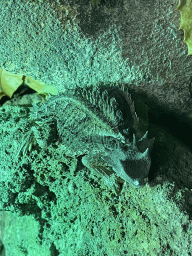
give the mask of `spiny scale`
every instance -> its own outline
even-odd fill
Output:
[[[147,133],[141,138],[137,136],[137,131],[139,120],[135,112],[134,104],[129,93],[123,86],[120,88],[107,85],[102,85],[95,87],[77,88],[74,90],[66,89],[65,93],[58,96],[53,96],[46,102],[40,105],[34,105],[31,109],[30,118],[34,125],[35,134],[41,135],[42,130],[48,130],[50,123],[56,122],[58,134],[62,142],[62,148],[65,152],[64,153],[70,156],[75,157],[82,155],[82,162],[87,168],[103,175],[103,178],[111,185],[110,179],[106,166],[110,166],[115,173],[126,181],[136,186],[142,186],[146,183],[146,179],[148,174],[151,162],[148,149],[152,147],[153,141],[147,139]],[[44,135],[44,140],[47,140],[48,135]],[[39,137],[35,137],[38,143]],[[102,171],[106,168],[106,172]]]
[[[134,130],[137,128],[139,120],[135,112],[134,104],[127,90],[123,86],[122,88],[105,86],[98,87],[91,87],[87,88],[79,89],[76,94],[80,101],[85,101],[89,103],[88,107],[98,114],[103,121],[104,122],[110,123],[111,127],[114,131],[118,131],[122,132],[123,129],[132,128],[129,130]]]

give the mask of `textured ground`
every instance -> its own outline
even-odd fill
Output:
[[[0,195],[0,234],[2,255],[11,256],[38,255],[42,256],[99,255],[113,256],[126,255],[178,255],[182,256],[191,255],[192,228],[190,207],[192,203],[190,187],[192,182],[191,171],[191,151],[162,127],[152,127],[152,133],[160,143],[155,146],[155,169],[168,174],[166,183],[141,189],[133,188],[126,184],[120,195],[116,195],[97,177],[79,164],[75,174],[70,172],[72,162],[61,153],[54,144],[40,151],[34,150],[18,161],[15,156],[26,127],[27,120],[23,116],[26,110],[21,107],[8,106],[0,109],[0,146]],[[191,119],[191,101],[189,89],[191,70],[191,60],[187,55],[187,46],[183,43],[182,32],[178,31],[180,15],[174,12],[175,6],[164,0],[159,6],[158,1],[127,1],[109,6],[105,4],[93,6],[89,1],[78,2],[73,8],[41,1],[0,0],[0,41],[0,66],[10,72],[24,74],[56,87],[61,90],[66,87],[84,86],[102,82],[121,82],[133,83],[138,86],[136,90],[146,93],[150,99],[148,103],[153,105],[153,101],[166,108]],[[161,156],[168,156],[167,150],[172,150],[165,163]],[[188,201],[185,214],[180,208]],[[162,182],[166,175],[155,177]],[[73,19],[76,15],[79,26],[75,25]],[[68,26],[65,13],[68,7]],[[187,193],[183,199],[184,189]]]

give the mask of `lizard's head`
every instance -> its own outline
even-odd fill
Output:
[[[147,131],[144,136],[140,140],[136,141],[135,135],[133,135],[133,143],[119,143],[113,148],[105,148],[107,154],[103,157],[112,167],[116,174],[124,180],[137,187],[142,187],[147,183],[149,170],[151,165],[150,150],[152,147],[154,139],[147,139]]]

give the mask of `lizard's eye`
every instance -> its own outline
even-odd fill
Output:
[[[118,142],[115,138],[111,137],[105,137],[104,140],[104,147],[108,150],[113,150],[117,148],[118,146]]]

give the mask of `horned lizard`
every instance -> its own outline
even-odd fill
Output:
[[[30,111],[30,121],[32,125],[26,136],[25,142],[20,149],[29,147],[34,140],[42,148],[47,147],[50,137],[54,136],[54,131],[58,133],[61,142],[60,146],[65,155],[75,158],[82,155],[82,163],[89,169],[98,173],[103,176],[106,181],[111,184],[109,170],[111,168],[117,176],[135,186],[140,187],[146,184],[149,170],[151,165],[150,152],[153,143],[153,139],[147,139],[148,133],[142,134],[138,131],[139,119],[135,111],[134,104],[128,91],[124,86],[119,87],[106,85],[101,85],[84,88],[67,89],[58,96],[53,96],[45,102],[41,104],[34,104]]]

